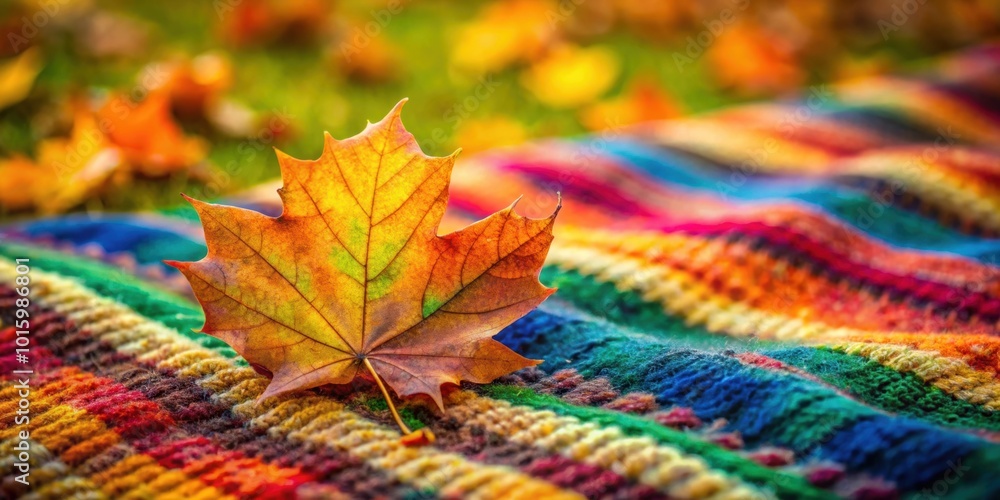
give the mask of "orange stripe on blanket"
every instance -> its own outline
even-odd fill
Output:
[[[887,333],[874,332],[847,336],[847,340],[870,343],[905,345],[924,351],[934,351],[943,356],[962,360],[972,368],[996,377],[1000,377],[1000,337],[981,334],[952,334],[940,333],[931,335],[897,332]]]
[[[819,322],[831,327],[841,327],[878,332],[899,330],[924,333],[955,331],[962,333],[988,333],[994,331],[994,326],[981,321],[960,321],[905,302],[892,301],[886,294],[876,295],[840,280],[836,281],[751,248],[747,243],[676,234],[630,233],[625,238],[614,238],[609,233],[566,230],[559,248],[578,245],[597,250],[611,257],[625,255],[668,270],[687,274],[696,281],[704,284],[716,294],[764,312],[771,312],[809,322]]]

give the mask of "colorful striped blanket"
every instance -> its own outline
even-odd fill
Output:
[[[253,404],[267,382],[218,339],[195,333],[203,318],[185,280],[161,260],[198,260],[205,253],[200,226],[188,208],[141,214],[79,214],[6,223],[0,231],[0,468],[0,497],[47,498],[789,498],[999,498],[1000,448],[1000,152],[1000,46],[985,46],[945,59],[918,76],[882,77],[809,88],[798,101],[748,105],[686,119],[615,129],[573,140],[545,141],[459,159],[446,223],[455,228],[522,198],[516,210],[531,217],[549,214],[560,192],[565,203],[542,279],[559,293],[496,337],[515,351],[545,363],[483,386],[465,385],[447,391],[445,413],[411,401],[400,408],[407,425],[432,429],[439,441],[424,447],[405,447],[377,387],[360,380],[351,387],[327,387]],[[275,183],[226,200],[271,214],[279,208]],[[16,325],[22,308],[31,316],[31,332],[22,335]],[[17,290],[28,281],[30,305]],[[30,469],[29,486],[15,480]]]

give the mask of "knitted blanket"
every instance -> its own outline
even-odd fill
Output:
[[[881,77],[807,89],[799,101],[748,105],[694,118],[616,129],[574,140],[549,141],[462,158],[456,170],[447,221],[453,228],[494,211],[523,195],[517,210],[527,216],[548,215],[560,192],[565,202],[541,282],[560,288],[557,294],[496,337],[515,351],[545,363],[486,385],[463,385],[446,392],[446,412],[404,401],[400,412],[409,426],[430,428],[439,438],[432,446],[405,447],[377,388],[359,379],[352,387],[328,387],[253,403],[268,383],[221,341],[195,332],[203,317],[184,280],[160,260],[199,260],[205,253],[200,225],[188,209],[138,214],[80,214],[6,224],[0,244],[0,435],[1,497],[46,498],[830,498],[998,498],[1000,452],[1000,155],[994,149],[1000,142],[1000,46],[986,46],[943,60],[921,75]],[[272,214],[280,207],[272,184],[225,201]],[[17,327],[23,313],[30,318],[30,330]]]

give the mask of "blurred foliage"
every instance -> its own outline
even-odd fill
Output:
[[[299,158],[318,158],[324,130],[339,138],[356,134],[368,120],[379,120],[402,96],[411,98],[404,112],[407,126],[429,154],[446,155],[464,142],[476,150],[535,137],[570,136],[614,124],[701,112],[748,99],[789,94],[808,82],[887,70],[920,57],[996,35],[1000,8],[992,1],[922,2],[918,0],[816,2],[727,0],[698,2],[627,0],[364,1],[292,0],[173,0],[165,3],[116,0],[1,0],[0,5],[0,68],[29,47],[40,47],[44,65],[29,93],[0,111],[0,158],[35,159],[41,141],[71,134],[70,102],[83,98],[99,103],[117,94],[139,102],[148,94],[147,80],[167,64],[173,110],[186,133],[203,137],[209,145],[206,162],[212,173],[202,168],[131,179],[129,189],[107,189],[80,207],[94,209],[143,209],[178,204],[180,192],[204,196],[222,195],[277,176],[273,146]]]

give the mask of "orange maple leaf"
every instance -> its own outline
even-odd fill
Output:
[[[166,93],[154,90],[139,104],[132,103],[125,95],[118,95],[108,100],[97,113],[108,140],[122,151],[132,170],[145,176],[158,177],[189,169],[205,157],[207,148],[203,140],[187,136],[170,113],[170,103]]]
[[[73,112],[74,120],[71,135],[67,138],[51,138],[40,141],[37,148],[37,161],[21,156],[0,159],[0,208],[11,211],[37,210],[42,213],[58,213],[92,198],[110,184],[122,183],[127,175],[123,170],[124,161],[121,153],[102,133],[95,117],[85,106],[75,103]]]
[[[202,163],[206,152],[206,143],[199,138],[186,136],[170,113],[165,95],[154,91],[138,105],[122,95],[115,96],[95,112],[89,104],[79,101],[72,101],[73,126],[70,136],[47,138],[38,143],[35,162],[23,155],[0,159],[0,188],[0,210],[14,211],[33,210],[44,213],[62,212],[98,196],[110,187],[120,187],[129,183],[135,174],[148,177],[160,177],[179,172],[187,172],[198,178],[205,177],[208,167]],[[45,178],[46,182],[26,181]]]
[[[441,237],[436,232],[446,208],[451,173],[456,155],[435,158],[424,155],[399,118],[404,99],[383,119],[349,140],[335,140],[327,134],[322,157],[312,161],[297,160],[278,151],[283,183],[283,213],[275,219],[253,211],[190,199],[202,220],[209,254],[199,262],[169,262],[187,277],[207,316],[202,331],[225,341],[247,360],[272,372],[272,379],[261,398],[322,385],[348,383],[364,369],[382,386],[382,378],[400,397],[426,393],[443,409],[441,386],[466,381],[485,384],[498,377],[540,362],[523,358],[491,337],[554,293],[537,279],[552,239],[552,228],[558,209],[546,219],[529,219],[515,214],[513,205],[461,230]]]

